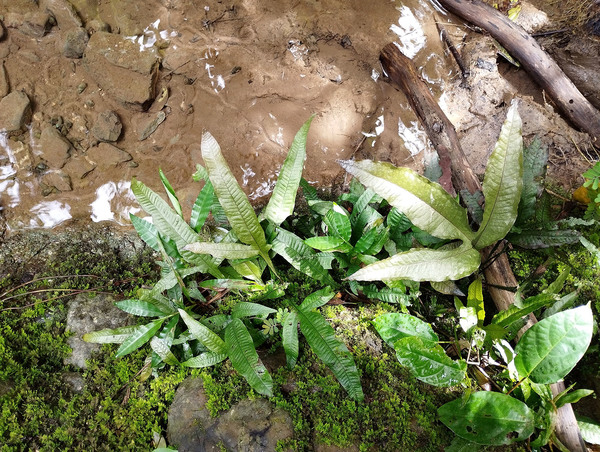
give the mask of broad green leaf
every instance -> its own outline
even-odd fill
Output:
[[[552,304],[556,299],[556,295],[543,293],[529,298],[522,301],[522,307],[512,305],[507,309],[496,314],[492,320],[492,323],[502,327],[506,327],[525,316],[547,305]]]
[[[276,310],[263,305],[257,303],[245,302],[239,302],[232,308],[232,317],[236,318],[251,317],[260,317],[262,318],[267,316],[270,314],[277,312]]]
[[[482,283],[481,278],[476,278],[470,285],[468,289],[467,308],[471,308],[475,311],[477,319],[477,324],[482,327],[485,317],[484,302],[483,298]]]
[[[315,309],[324,305],[328,302],[335,296],[335,292],[329,287],[326,287],[322,289],[312,293],[305,298],[299,308],[305,312],[309,312]]]
[[[165,320],[163,319],[159,319],[144,325],[138,326],[127,338],[121,345],[117,351],[115,358],[118,358],[127,355],[140,347],[151,339],[160,328]]]
[[[231,323],[225,328],[225,343],[227,347],[227,353],[233,366],[248,382],[253,389],[260,394],[270,397],[272,396],[272,379],[266,368],[261,362],[254,346],[252,338],[246,327],[240,319],[233,319]]]
[[[409,369],[414,376],[421,381],[436,386],[446,387],[456,385],[463,381],[466,375],[467,363],[461,360],[455,361],[447,356],[443,348],[438,344],[421,338],[416,336],[409,336],[397,340],[394,344],[394,348],[398,359],[401,364]]]
[[[512,232],[505,237],[514,245],[527,249],[537,249],[562,246],[562,245],[571,244],[578,242],[581,235],[578,231],[570,229],[526,229],[519,232]]]
[[[523,224],[533,216],[535,212],[535,206],[542,189],[541,181],[545,173],[548,156],[548,151],[547,147],[543,147],[540,140],[536,137],[530,145],[524,148],[523,155],[523,185],[520,202],[518,209],[517,224]]]
[[[158,195],[142,183],[134,179],[131,184],[131,189],[143,209],[152,216],[155,227],[165,236],[174,240],[180,250],[186,245],[198,241],[198,235],[181,217],[171,210],[167,203]],[[222,277],[222,274],[210,257],[203,255],[199,255],[183,250],[181,252],[183,258],[196,265],[203,267],[203,271],[211,273],[214,277]]]
[[[403,306],[411,306],[413,298],[415,297],[406,293],[406,288],[392,288],[388,287],[378,288],[373,285],[367,285],[363,287],[363,294],[371,299],[375,299],[387,302],[388,303],[395,303],[400,304]]]
[[[411,315],[399,313],[387,313],[379,316],[372,321],[381,338],[392,347],[399,339],[407,337],[415,336],[427,341],[436,343],[440,340],[433,330],[430,324],[419,319]]]
[[[261,279],[263,271],[259,265],[257,265],[256,260],[244,260],[242,261],[234,261],[230,262],[231,266],[239,273],[242,277],[250,279],[262,285],[262,279]]]
[[[169,199],[175,211],[179,216],[183,217],[181,206],[174,190],[170,183],[161,169],[159,169],[159,175],[164,188]]]
[[[209,178],[207,170],[201,165],[200,164],[196,164],[196,172],[192,175],[192,179],[196,182],[199,182],[203,180],[208,182]]]
[[[523,147],[521,127],[521,120],[517,110],[517,104],[513,103],[508,112],[507,117],[502,127],[498,141],[489,159],[483,182],[483,192],[485,199],[485,206],[482,222],[473,242],[474,248],[481,249],[492,244],[506,236],[516,220],[523,182]]]
[[[373,244],[380,234],[385,231],[378,228],[372,228],[362,235],[356,243],[353,250],[357,253],[365,253],[371,248]]]
[[[553,383],[562,379],[569,373],[584,354],[588,347],[591,340],[593,329],[593,315],[589,304],[570,310],[561,312],[538,322],[525,332],[515,348],[516,355],[515,364],[521,378],[529,377],[531,381],[541,384]]]
[[[295,311],[287,312],[282,320],[282,342],[286,357],[287,366],[291,369],[295,366],[299,353],[298,326],[298,319]]]
[[[585,389],[579,389],[562,395],[556,398],[554,402],[555,406],[558,408],[567,404],[572,404],[576,403],[583,398],[591,395],[595,392],[593,390]]]
[[[332,286],[336,286],[336,284],[328,273],[323,267],[319,261],[314,251],[304,243],[304,241],[294,234],[281,228],[277,228],[277,235],[273,242],[273,250],[291,264],[294,268],[323,283]]]
[[[184,321],[193,337],[201,343],[212,352],[219,354],[227,353],[227,348],[224,341],[216,334],[204,325],[191,317],[188,313],[181,309],[179,309],[179,313]]]
[[[214,279],[202,281],[198,286],[202,288],[219,289],[226,289],[247,290],[255,284],[254,282],[241,279]]]
[[[571,307],[579,297],[579,291],[574,291],[567,294],[562,297],[551,306],[546,309],[542,314],[542,318],[547,318],[561,311],[563,311]]]
[[[434,236],[443,239],[460,239],[469,244],[474,234],[469,227],[466,210],[459,205],[439,184],[432,182],[408,168],[398,168],[386,163],[365,160],[361,161],[349,161],[338,161],[344,169],[357,178],[366,186],[381,196],[407,216],[413,224]]]
[[[105,329],[96,331],[82,335],[85,342],[96,343],[116,343],[120,344],[122,343],[137,330],[138,326],[126,326],[113,329]]]
[[[299,186],[306,157],[306,147],[307,137],[310,125],[314,116],[310,117],[296,134],[286,158],[283,164],[268,204],[264,212],[265,217],[274,223],[278,226],[289,216],[293,213],[297,193]]]
[[[167,311],[163,306],[147,301],[131,299],[121,301],[114,303],[118,308],[132,315],[150,317],[159,317],[176,312],[172,309]]]
[[[214,197],[214,190],[210,181],[207,181],[198,196],[192,208],[190,220],[190,226],[197,232],[199,233],[209,215]]]
[[[444,449],[444,452],[475,452],[480,450],[481,445],[468,441],[458,436],[455,436],[452,441],[451,445]]]
[[[348,350],[344,343],[337,338],[333,329],[321,315],[321,314],[315,311],[305,312],[298,308],[296,312],[300,322],[300,327],[303,334],[310,347],[315,353],[330,369],[341,384],[346,390],[351,398],[357,400],[363,400],[364,396],[361,385],[358,371],[354,362],[352,355]]]
[[[160,357],[162,361],[170,365],[174,366],[179,365],[179,362],[173,353],[171,352],[170,347],[165,340],[157,337],[153,337],[150,342],[150,345],[153,351]]]
[[[304,243],[312,248],[322,251],[350,251],[352,248],[345,240],[339,237],[331,236],[318,236],[316,237],[311,237],[304,240]]]
[[[275,271],[268,253],[269,249],[266,240],[264,232],[248,199],[236,180],[222,154],[219,145],[211,134],[207,132],[203,134],[201,144],[202,156],[206,165],[209,177],[219,201],[228,219],[232,229],[240,241],[257,249],[262,257],[273,271]]]
[[[160,251],[158,243],[158,231],[155,226],[151,223],[132,214],[130,214],[130,219],[136,231],[142,240],[152,249],[157,252]]]
[[[441,282],[430,282],[432,288],[438,292],[443,293],[441,294],[460,296],[465,296],[465,295],[456,284],[454,281],[443,281]]]
[[[524,441],[533,434],[535,425],[535,413],[524,403],[517,399],[501,393],[481,391],[468,395],[445,404],[438,409],[440,420],[457,435],[471,442],[484,445],[508,445],[518,441]]]
[[[599,445],[600,443],[600,424],[592,419],[587,417],[577,415],[577,422],[580,429],[581,434],[584,440],[589,443]]]
[[[251,258],[259,254],[259,250],[255,247],[238,243],[195,242],[185,246],[183,249],[198,254],[208,254],[216,258],[225,259],[244,259]]]
[[[211,352],[206,352],[191,358],[181,364],[185,367],[196,368],[200,368],[209,367],[217,364],[223,361],[227,358],[227,354],[222,353],[222,354]]]
[[[458,280],[476,271],[480,264],[480,253],[466,244],[458,248],[437,250],[427,249],[417,249],[401,253],[362,268],[346,279],[364,281],[377,280],[392,280],[435,281]]]
[[[352,233],[352,229],[349,216],[344,209],[334,202],[332,209],[329,210],[323,219],[328,228],[328,234],[338,237],[349,243]]]

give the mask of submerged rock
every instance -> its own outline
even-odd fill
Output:
[[[96,32],[91,36],[84,54],[84,65],[90,75],[103,90],[129,108],[142,111],[148,108],[155,96],[155,84],[158,73],[159,56],[157,50],[153,47],[143,47],[133,40],[122,36],[103,32]]]
[[[9,94],[10,90],[10,86],[7,74],[4,66],[4,62],[0,63],[0,98],[2,98]]]
[[[11,133],[21,131],[31,118],[32,111],[29,97],[23,92],[19,91],[15,91],[4,97],[0,102],[0,131],[5,131]]]
[[[99,294],[92,298],[86,295],[82,294],[76,297],[69,305],[66,328],[75,334],[67,339],[67,342],[73,351],[71,355],[64,360],[65,364],[71,364],[82,369],[86,367],[86,360],[90,359],[92,353],[99,350],[101,346],[97,344],[85,342],[82,338],[84,334],[108,328],[112,329],[126,325],[128,321],[129,316],[114,305],[115,300],[110,296]]]
[[[94,124],[91,130],[93,136],[100,141],[111,142],[117,141],[121,134],[122,128],[122,124],[118,115],[113,110],[107,110],[99,115]]]
[[[64,192],[71,191],[72,189],[71,179],[68,174],[61,171],[50,171],[43,175],[40,182],[42,187],[43,193],[48,194],[55,192]]]
[[[40,144],[42,152],[42,157],[48,164],[52,168],[60,169],[65,165],[69,157],[72,146],[70,142],[60,134],[60,133],[54,126],[48,126],[41,131]]]
[[[276,451],[277,442],[293,437],[293,425],[290,415],[284,410],[275,407],[266,399],[243,400],[216,418],[212,418],[206,406],[207,398],[200,378],[188,378],[179,387],[169,411],[167,434],[170,444],[177,446],[180,452],[193,452],[218,451],[222,445],[227,451],[262,452]]]
[[[87,150],[87,155],[90,160],[99,166],[104,168],[113,167],[121,163],[132,161],[133,157],[128,152],[124,151],[117,147],[108,143],[103,142],[98,145]]]
[[[41,38],[49,31],[52,26],[52,18],[48,13],[39,11],[31,11],[24,14],[14,13],[8,13],[5,17],[5,22],[7,27],[16,29],[25,34],[34,38]]]
[[[87,31],[83,28],[74,28],[66,33],[64,41],[62,48],[62,52],[65,57],[74,59],[78,59],[82,57],[88,42],[89,38]]]

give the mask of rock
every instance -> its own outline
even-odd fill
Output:
[[[288,413],[281,409],[274,408],[267,399],[243,400],[217,418],[212,418],[206,406],[207,398],[204,392],[201,378],[188,378],[179,387],[169,410],[167,434],[169,443],[177,446],[180,452],[200,452],[218,450],[221,446],[230,451],[259,452],[275,451],[278,442],[293,437],[293,423]]]
[[[128,323],[129,316],[114,305],[114,299],[110,296],[99,294],[92,298],[83,294],[79,294],[69,305],[66,329],[76,334],[67,339],[67,342],[73,350],[72,354],[63,361],[66,365],[70,364],[80,368],[86,368],[86,361],[90,358],[92,353],[100,350],[100,344],[84,342],[82,338],[84,334],[104,329],[110,328],[111,329],[124,326]]]
[[[108,110],[99,115],[91,130],[93,136],[100,141],[111,142],[117,141],[122,131],[122,124],[118,116],[114,111]]]
[[[131,161],[133,157],[128,152],[124,151],[117,147],[108,143],[102,142],[98,146],[90,148],[87,152],[88,159],[97,165],[106,168],[115,166],[121,163]]]
[[[5,67],[4,66],[4,62],[3,62],[1,63],[0,64],[0,98],[2,98],[8,95],[10,91],[10,86],[8,78]]]
[[[63,31],[75,28],[82,27],[82,21],[72,4],[65,0],[40,0],[40,7],[50,12],[55,19],[59,28]]]
[[[51,171],[44,174],[40,180],[42,187],[43,192],[47,194],[54,192],[65,192],[72,191],[71,177],[67,174],[62,171]]]
[[[23,92],[19,91],[15,91],[4,97],[0,102],[0,131],[5,131],[11,133],[21,131],[31,118],[32,112],[29,97]]]
[[[139,44],[125,37],[104,32],[96,32],[91,36],[83,58],[84,65],[89,74],[103,90],[129,108],[140,111],[147,110],[155,96],[155,84],[158,73],[159,56],[156,48],[140,48]]]
[[[63,55],[68,58],[77,59],[82,57],[88,42],[89,38],[87,31],[83,28],[74,28],[66,33],[63,45],[62,50]]]
[[[93,34],[97,32],[110,32],[110,26],[106,23],[98,19],[94,19],[86,23],[86,28],[89,34]]]
[[[29,36],[36,38],[42,38],[50,29],[52,25],[51,16],[45,12],[37,11],[39,12],[29,12],[23,15],[17,14],[7,14],[7,27],[16,28],[21,32]]]
[[[82,394],[85,386],[85,381],[81,374],[77,372],[64,372],[62,375],[62,379],[71,390],[74,394]]]
[[[70,142],[60,134],[56,128],[52,126],[48,126],[42,130],[40,140],[40,145],[42,152],[42,157],[48,164],[51,168],[60,169],[65,165],[69,157],[72,146]]]
[[[6,30],[2,21],[0,19],[0,41],[2,41],[6,36]]]
[[[74,158],[70,158],[63,168],[63,171],[68,174],[73,182],[77,185],[76,181],[83,179],[92,171],[97,167],[85,158],[81,157],[76,157]]]

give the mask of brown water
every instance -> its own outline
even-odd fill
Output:
[[[9,231],[32,227],[52,227],[73,217],[128,224],[128,213],[140,211],[128,187],[133,176],[159,191],[158,168],[162,168],[188,210],[201,187],[190,178],[200,161],[200,139],[204,130],[210,131],[220,143],[229,164],[251,199],[258,203],[266,201],[293,136],[311,114],[316,114],[309,135],[305,178],[326,187],[343,175],[335,160],[360,156],[420,167],[428,144],[408,105],[382,77],[378,57],[381,47],[395,40],[409,57],[413,58],[436,94],[441,92],[455,65],[444,54],[434,22],[435,7],[424,1],[245,0],[241,1],[150,0],[146,2],[71,0],[85,25],[98,18],[140,46],[137,52],[157,51],[162,60],[155,88],[157,97],[167,91],[169,100],[156,101],[147,112],[124,107],[109,90],[96,84],[105,74],[90,73],[81,59],[68,59],[60,52],[67,32],[73,28],[73,18],[63,13],[66,0],[42,0],[39,7],[26,0],[0,0],[0,12],[7,26],[7,37],[0,42],[0,52],[12,91],[24,90],[33,102],[33,118],[25,133],[12,137],[0,132],[0,185],[2,213]],[[114,146],[131,154],[131,161],[120,161],[96,143],[90,131],[99,114],[109,109],[117,112],[124,129]],[[72,145],[65,167],[49,166],[40,142],[41,131],[51,124],[61,126],[59,117],[73,125],[63,130]],[[57,24],[39,39],[23,33],[18,18],[49,9],[55,12]],[[161,110],[167,117],[147,139],[140,141],[140,134]],[[93,168],[90,172],[71,170],[78,167]]]

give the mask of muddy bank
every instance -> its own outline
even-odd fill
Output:
[[[128,224],[128,214],[139,210],[128,188],[133,176],[159,190],[158,167],[162,168],[181,197],[184,207],[190,208],[200,187],[190,180],[196,163],[200,162],[200,136],[208,129],[218,140],[239,181],[253,201],[261,204],[272,190],[280,164],[297,129],[312,114],[316,114],[309,137],[305,177],[316,184],[330,186],[343,175],[335,160],[357,156],[421,168],[429,146],[403,95],[384,82],[377,56],[384,44],[395,40],[415,61],[458,130],[474,169],[482,173],[511,98],[521,97],[525,139],[538,135],[551,150],[551,173],[567,191],[579,183],[578,176],[588,163],[579,151],[589,149],[587,137],[571,129],[521,71],[511,68],[498,70],[497,50],[492,42],[439,12],[428,2],[415,0],[411,2],[300,2],[207,1],[200,7],[190,0],[150,1],[141,6],[128,1],[42,0],[39,4],[26,0],[1,0],[0,73],[0,130],[0,182],[2,215],[10,231],[33,227],[51,227],[73,218]],[[471,69],[472,77],[462,84],[457,65],[442,45],[434,21],[445,22]],[[552,26],[544,14],[533,7],[522,12],[532,31]]]

